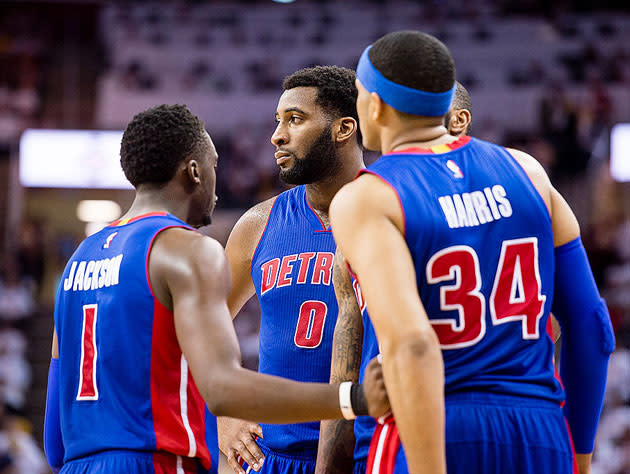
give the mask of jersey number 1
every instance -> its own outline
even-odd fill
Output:
[[[482,284],[479,261],[475,250],[468,246],[459,245],[443,249],[431,257],[426,268],[427,283],[432,284],[454,280],[453,285],[445,285],[440,288],[440,306],[443,311],[458,310],[459,319],[431,319],[431,323],[438,336],[442,349],[454,349],[474,345],[484,337],[486,330],[486,300],[480,291]],[[524,238],[504,241],[502,247],[489,302],[489,308],[493,326],[515,321],[521,323],[523,339],[539,339],[539,321],[543,314],[546,296],[541,294],[541,283],[538,264],[537,238]]]
[[[79,372],[79,386],[76,400],[82,401],[93,400],[98,400],[99,395],[96,379],[96,370],[98,353],[96,343],[96,328],[98,309],[98,304],[89,304],[83,306],[82,328],[81,339],[81,354]]]

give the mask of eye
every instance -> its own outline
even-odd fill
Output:
[[[300,116],[296,115],[292,115],[290,118],[290,123],[298,123],[303,119]]]

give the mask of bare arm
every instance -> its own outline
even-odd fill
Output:
[[[255,290],[251,275],[251,266],[253,255],[262,236],[274,202],[275,197],[255,206],[246,212],[235,225],[228,239],[225,250],[230,266],[232,278],[231,290],[228,299],[228,306],[232,319],[236,316],[245,303],[255,294]]]
[[[168,229],[161,233],[153,247],[149,262],[150,279],[157,297],[167,307],[173,310],[178,341],[187,360],[195,381],[211,412],[218,416],[229,416],[272,423],[294,423],[341,417],[338,399],[338,386],[326,384],[300,383],[247,370],[240,366],[240,351],[227,303],[231,280],[229,266],[222,248],[215,240],[184,229]]]
[[[580,231],[579,224],[573,212],[567,202],[561,195],[552,185],[542,167],[533,157],[521,151],[510,149],[509,151],[522,166],[545,201],[549,210],[552,220],[552,225],[554,240],[554,246],[558,247],[575,239],[580,236]],[[580,474],[588,474],[591,470],[592,453],[586,453],[584,454],[576,454],[576,459]],[[560,327],[554,316],[552,322],[556,339],[560,334]]]
[[[365,175],[342,188],[333,200],[330,213],[335,238],[341,251],[358,276],[381,348],[384,378],[402,442],[405,447],[410,473],[445,473],[444,412],[443,388],[444,384],[443,362],[437,338],[431,326],[418,293],[414,265],[403,235],[403,216],[394,192],[375,176]]]
[[[363,330],[361,314],[352,286],[351,280],[342,253],[337,249],[333,277],[333,282],[339,308],[338,317],[334,331],[330,383],[340,383],[344,381],[358,381],[361,361]],[[341,474],[351,472],[353,468],[354,434],[354,422],[345,420],[330,420],[321,422],[316,470],[316,474]]]

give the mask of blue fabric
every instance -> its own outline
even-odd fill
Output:
[[[562,410],[553,402],[509,396],[492,396],[485,394],[462,394],[446,398],[446,457],[448,474],[572,474],[574,461],[571,443]],[[397,457],[395,474],[408,474],[402,446]]]
[[[418,291],[427,314],[440,339],[444,364],[445,394],[469,391],[511,394],[555,401],[559,405],[564,399],[564,393],[556,377],[553,363],[554,343],[545,331],[554,293],[554,247],[550,215],[543,200],[521,167],[504,148],[475,138],[458,140],[459,147],[444,153],[425,153],[406,150],[384,155],[363,171],[379,176],[393,188],[399,196],[405,218],[405,238],[415,265]],[[495,320],[492,311],[494,304],[493,288],[497,275],[501,275],[502,287],[510,288],[512,273],[501,261],[507,250],[518,248],[521,277],[527,276],[516,296],[524,296],[522,312],[515,312],[516,306],[509,308],[514,318]],[[479,288],[478,300],[486,302],[483,317],[476,325],[459,305],[444,305],[442,294],[460,283],[455,268],[467,262],[465,276],[469,284],[476,280]],[[428,275],[429,266],[438,256],[457,252],[457,261],[444,266],[451,267],[452,277],[432,282]],[[478,276],[472,273],[472,267],[478,268]],[[539,312],[534,319],[533,309]]]
[[[405,113],[422,116],[443,116],[448,112],[456,87],[444,92],[438,93],[427,92],[398,84],[386,78],[374,67],[369,58],[370,45],[364,51],[358,63],[356,74],[362,85],[370,92],[376,92],[383,101],[395,109]]]
[[[562,343],[560,363],[560,373],[566,393],[565,415],[569,424],[575,447],[577,453],[589,453],[593,451],[595,436],[603,405],[609,357],[615,347],[614,334],[606,305],[599,295],[580,237],[555,249],[556,272],[555,277],[555,292],[552,310],[562,328]]]
[[[329,383],[333,336],[338,310],[337,302],[332,282],[332,271],[336,247],[331,230],[326,229],[307,201],[304,186],[298,186],[278,195],[269,216],[267,225],[252,258],[251,274],[261,311],[259,346],[259,372],[305,382]],[[265,445],[276,452],[295,454],[317,451],[320,426],[319,422],[289,424],[261,424]]]
[[[164,213],[142,215],[127,223],[113,224],[90,236],[81,243],[70,259],[63,273],[55,306],[55,322],[59,345],[59,392],[60,418],[65,450],[64,462],[82,458],[98,452],[120,449],[149,452],[161,450],[185,456],[189,453],[189,438],[183,423],[179,402],[181,362],[181,352],[176,337],[172,313],[157,302],[150,287],[146,271],[149,253],[154,238],[167,227],[190,228],[187,224],[174,216]],[[86,322],[86,308],[94,308],[93,343],[95,360],[91,379],[97,391],[96,396],[79,399],[82,366],[81,359],[85,341],[82,329]],[[204,438],[204,403],[189,376],[187,416],[197,447],[196,455],[208,462]],[[173,404],[161,404],[165,400],[174,400]]]
[[[367,460],[368,459],[365,459],[358,461],[356,459],[353,467],[353,474],[366,474]]]
[[[218,474],[219,458],[218,436],[217,429],[217,419],[206,407],[205,412],[206,439],[206,443],[211,457],[211,467],[207,474]]]
[[[49,369],[45,416],[44,425],[44,447],[47,460],[51,469],[54,473],[58,473],[63,464],[64,450],[60,423],[59,402],[59,358],[52,358]]]
[[[271,450],[259,441],[257,441],[265,457],[262,467],[258,472],[260,474],[313,474],[316,466],[316,454],[301,456],[297,453],[294,455],[282,454]],[[243,463],[243,468],[246,472],[249,467],[247,463]],[[257,472],[252,470],[251,473]]]
[[[112,450],[68,462],[63,467],[60,474],[152,474],[168,472],[175,472],[175,468],[171,465],[165,466],[154,461],[153,454],[155,453],[147,452]],[[197,474],[205,474],[205,472],[200,466]],[[191,470],[184,470],[185,474],[191,474]]]

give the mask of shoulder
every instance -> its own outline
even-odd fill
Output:
[[[516,161],[523,169],[549,208],[550,207],[551,195],[551,184],[547,174],[542,165],[532,156],[520,150],[510,148],[506,148],[506,150]]]
[[[157,237],[151,250],[149,261],[149,279],[154,294],[166,307],[172,308],[171,295],[173,288],[184,287],[192,289],[208,282],[212,282],[206,289],[215,287],[221,289],[230,287],[230,270],[224,250],[220,243],[214,239],[191,229],[181,228],[168,228],[161,232]]]
[[[386,216],[402,229],[404,220],[397,193],[391,185],[379,176],[367,172],[362,174],[358,178],[342,187],[333,199],[330,209],[331,220],[335,223],[349,222],[365,219],[377,215]]]
[[[226,245],[226,250],[230,253],[238,252],[248,256],[250,260],[258,244],[267,225],[273,206],[279,196],[273,197],[254,206],[248,210],[239,218],[231,232]]]
[[[160,233],[151,252],[151,264],[164,265],[168,267],[170,271],[182,275],[186,273],[194,273],[208,271],[213,274],[218,270],[224,269],[226,265],[225,251],[219,242],[192,229],[180,228],[169,228]]]

